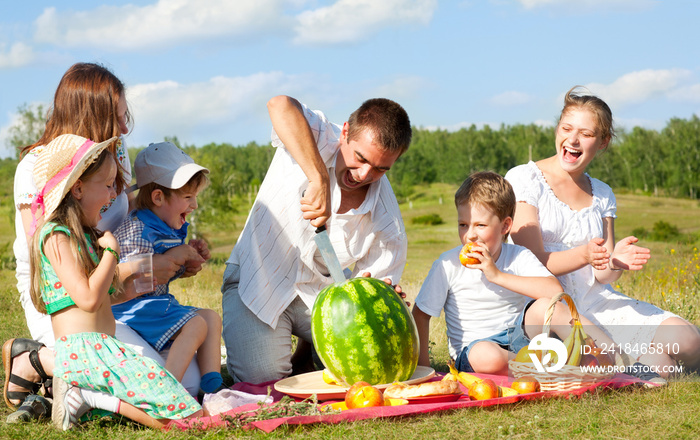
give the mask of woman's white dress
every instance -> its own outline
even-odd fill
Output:
[[[508,172],[505,177],[512,185],[518,202],[524,202],[534,206],[537,210],[545,251],[552,252],[567,250],[588,243],[592,238],[603,237],[603,218],[607,217],[616,218],[616,199],[610,187],[598,179],[589,177],[594,200],[590,206],[579,211],[574,211],[566,204],[557,198],[540,170],[533,161],[529,163],[515,167]],[[616,291],[608,284],[602,284],[596,280],[592,266],[588,265],[580,269],[557,277],[563,288],[574,300],[578,311],[604,330],[616,344],[631,344],[630,350],[643,350],[642,345],[651,343],[659,324],[663,321],[676,315],[645,302],[628,297]]]

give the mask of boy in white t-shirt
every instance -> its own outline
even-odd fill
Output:
[[[562,291],[560,283],[541,263],[531,251],[521,246],[505,243],[512,225],[516,201],[512,186],[501,176],[492,172],[477,172],[468,177],[454,195],[458,216],[458,232],[463,246],[470,241],[476,244],[466,256],[478,259],[478,263],[461,265],[459,256],[462,246],[456,247],[442,254],[433,265],[415,301],[413,312],[421,343],[419,364],[429,366],[429,323],[431,317],[438,317],[444,308],[450,355],[459,371],[506,375],[508,370],[508,360],[529,343],[523,328],[525,315],[533,299],[544,298],[544,302]]]

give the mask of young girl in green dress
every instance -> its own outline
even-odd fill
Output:
[[[39,191],[32,204],[32,215],[38,217],[40,207],[43,211],[43,222],[33,233],[31,253],[32,282],[31,289],[32,301],[38,310],[50,315],[56,341],[55,345],[53,423],[65,431],[77,423],[81,415],[93,407],[117,413],[145,425],[156,428],[162,427],[171,419],[179,419],[203,415],[201,407],[172,375],[154,361],[139,355],[114,338],[115,324],[110,298],[119,286],[116,268],[119,261],[118,242],[110,232],[101,233],[96,227],[101,217],[101,210],[115,194],[117,165],[107,147],[118,139],[114,138],[98,144],[77,135],[61,135],[50,142],[37,160],[34,170],[34,180]]]

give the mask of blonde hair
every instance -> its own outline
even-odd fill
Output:
[[[514,192],[510,183],[497,173],[489,171],[474,172],[464,181],[455,194],[455,204],[457,208],[465,204],[480,205],[489,209],[502,221],[509,217],[513,218],[515,214],[516,198]],[[507,240],[508,234],[504,234],[503,240]]]
[[[600,98],[591,94],[585,87],[577,85],[571,88],[566,94],[564,100],[564,106],[559,117],[557,124],[561,121],[562,116],[575,109],[589,110],[594,116],[597,123],[597,131],[596,135],[600,135],[602,139],[610,141],[615,135],[613,124],[613,117],[612,112],[608,105]]]
[[[46,313],[46,306],[42,297],[42,287],[44,283],[43,273],[41,269],[41,257],[44,244],[41,240],[41,231],[46,223],[52,222],[56,224],[49,233],[44,235],[44,239],[55,233],[63,233],[60,231],[54,232],[57,226],[62,226],[68,229],[70,234],[69,241],[73,254],[77,256],[78,261],[88,277],[93,273],[97,266],[90,256],[87,235],[98,257],[98,262],[102,257],[104,250],[96,243],[102,232],[92,227],[84,226],[84,215],[81,205],[69,190],[56,209],[48,217],[41,221],[30,243],[30,268],[31,278],[30,293],[33,304],[39,312]],[[103,164],[114,155],[106,148],[91,165],[87,167],[81,176],[80,180],[86,179],[97,172]],[[116,269],[113,278],[112,285],[119,293],[122,286]]]

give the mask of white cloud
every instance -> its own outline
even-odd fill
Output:
[[[542,7],[559,4],[565,0],[517,0],[518,3],[522,4],[525,8],[529,9],[538,7]]]
[[[0,69],[5,69],[22,67],[30,64],[35,61],[36,57],[32,47],[22,42],[17,42],[8,48],[6,44],[0,43]]]
[[[553,120],[538,119],[532,122],[532,123],[538,126],[546,128],[549,127],[554,127],[555,125],[555,121]]]
[[[399,101],[408,98],[414,98],[419,94],[424,92],[431,87],[428,81],[424,78],[417,76],[405,76],[396,78],[388,83],[375,88],[370,93],[371,97],[383,97]]]
[[[297,35],[293,42],[300,44],[331,44],[355,42],[368,39],[382,29],[387,27],[411,24],[426,25],[432,18],[433,13],[437,6],[437,0],[339,0],[333,5],[303,12],[297,16],[298,22],[295,28]]]
[[[512,91],[507,91],[493,97],[489,101],[494,105],[500,107],[509,107],[518,106],[530,103],[533,98],[532,96],[522,92]]]
[[[263,31],[272,32],[277,28],[290,26],[281,24],[285,19],[281,15],[285,0],[160,0],[154,4],[140,7],[132,4],[116,6],[101,6],[89,11],[71,11],[59,12],[55,7],[47,8],[35,22],[36,29],[35,38],[37,42],[69,47],[95,47],[103,49],[114,49],[129,50],[158,47],[168,44],[217,37],[244,38]]]
[[[648,69],[625,74],[610,84],[591,83],[585,86],[593,93],[605,100],[610,106],[615,107],[644,102],[655,98],[675,96],[682,84],[692,78],[691,72],[685,69],[677,69],[655,70]]]
[[[626,130],[630,130],[636,127],[643,127],[647,129],[662,130],[666,125],[666,121],[653,119],[635,118],[615,117],[615,129],[622,128]]]
[[[59,10],[55,7],[46,8],[35,21],[34,41],[64,47],[93,47],[105,50],[141,50],[216,38],[226,38],[243,42],[257,36],[296,34],[294,42],[300,44],[335,44],[365,40],[384,28],[416,24],[425,25],[430,21],[437,6],[437,0],[339,0],[331,5],[297,13],[311,2],[302,0],[159,0],[153,4],[142,6],[132,4],[99,6],[91,10],[81,11]]]
[[[203,82],[185,84],[167,80],[159,82],[132,85],[127,88],[127,101],[135,121],[134,128],[127,141],[132,146],[146,145],[167,136],[177,136],[183,143],[201,145],[211,142],[229,142],[236,145],[254,141],[268,142],[271,128],[266,104],[269,99],[278,94],[291,95],[312,108],[322,110],[331,121],[342,122],[365,98],[386,97],[396,100],[402,104],[426,89],[425,81],[419,77],[400,77],[390,80],[386,84],[372,87],[362,83],[347,85],[359,99],[345,99],[337,94],[338,86],[331,83],[327,77],[314,74],[292,75],[274,71],[238,77],[215,77]]]
[[[173,135],[188,143],[229,142],[234,143],[236,129],[250,130],[249,123],[262,123],[266,125],[265,131],[257,136],[245,133],[243,143],[259,138],[269,137],[269,120],[267,116],[266,102],[273,96],[281,93],[300,96],[309,96],[308,90],[322,90],[317,77],[286,75],[280,72],[257,73],[246,77],[215,77],[206,82],[182,84],[172,81],[134,85],[127,88],[127,100],[135,120],[135,127],[130,139],[130,144],[141,145]]]
[[[692,85],[680,87],[670,93],[669,94],[669,99],[680,102],[687,102],[696,103],[700,102],[700,84],[692,84]]]

